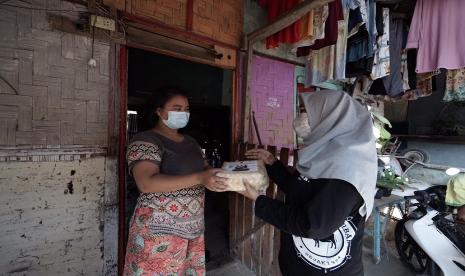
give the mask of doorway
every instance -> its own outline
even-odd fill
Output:
[[[191,117],[188,125],[182,132],[191,136],[197,141],[204,151],[205,155],[211,166],[220,167],[223,160],[229,160],[232,134],[231,114],[232,102],[233,71],[193,62],[134,48],[128,48],[127,122],[126,145],[137,132],[148,130],[145,122],[146,104],[158,88],[166,86],[175,86],[185,91],[189,99]],[[207,190],[205,205],[205,239],[207,267],[212,268],[229,258],[229,216],[228,193],[214,193]],[[125,200],[126,228],[129,229],[129,222],[133,213],[139,194],[133,178],[126,174],[126,196]]]

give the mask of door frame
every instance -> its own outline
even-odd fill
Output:
[[[119,53],[117,57],[119,101],[118,120],[119,118],[118,129],[118,208],[118,275],[122,275],[127,243],[126,239],[128,228],[126,224],[127,219],[126,212],[126,139],[127,111],[128,87],[128,53],[129,47],[140,49],[189,61],[199,63],[197,60],[190,60],[184,56],[178,55],[174,51],[170,54],[163,50],[159,50],[154,47],[144,47],[140,45],[129,44],[123,45],[119,45]],[[232,131],[231,132],[231,147],[230,151],[232,151],[232,145],[240,140],[241,120],[241,98],[239,86],[240,84],[240,76],[239,65],[240,53],[238,49],[235,49],[236,53],[236,60],[234,68],[225,67],[206,62],[206,64],[223,69],[232,70],[232,84],[231,115],[230,115]],[[207,43],[208,41],[199,40],[199,43]]]

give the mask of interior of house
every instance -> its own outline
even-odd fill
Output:
[[[182,130],[183,133],[192,136],[200,145],[210,166],[215,167],[221,166],[221,160],[229,160],[231,141],[231,105],[232,71],[193,62],[134,48],[130,48],[128,56],[128,125],[127,142],[136,133],[153,128],[147,121],[147,112],[153,112],[147,104],[154,93],[161,87],[169,86],[179,88],[186,93],[189,99],[191,117],[188,126]],[[207,190],[205,211],[206,225],[205,237],[206,241],[206,256],[208,264],[222,259],[229,252],[228,235],[229,216],[228,201],[228,193],[214,193]],[[139,193],[132,177],[128,173],[127,178],[126,208],[128,223],[134,209]]]

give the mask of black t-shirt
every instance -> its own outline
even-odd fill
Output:
[[[255,215],[281,230],[281,246],[279,256],[279,262],[281,271],[284,276],[333,275],[356,276],[363,275],[362,252],[362,241],[364,230],[365,218],[359,214],[359,208],[363,205],[364,201],[353,185],[345,181],[336,179],[309,179],[297,173],[290,174],[281,162],[276,162],[271,166],[267,166],[268,175],[286,195],[286,203],[264,196],[258,196],[255,205]]]

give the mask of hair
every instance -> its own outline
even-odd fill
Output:
[[[181,89],[177,87],[171,86],[165,86],[167,87],[162,87],[156,90],[152,95],[146,106],[145,111],[145,125],[144,129],[149,129],[154,127],[158,123],[159,117],[156,113],[156,110],[165,106],[167,102],[177,96],[187,97],[186,93]]]

